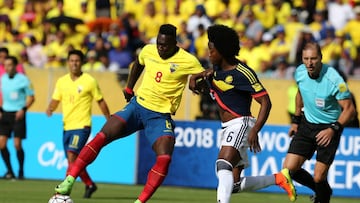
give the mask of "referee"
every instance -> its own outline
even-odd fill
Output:
[[[0,106],[0,145],[1,155],[5,163],[7,170],[3,178],[6,179],[14,179],[15,177],[14,172],[11,165],[9,152],[7,148],[7,142],[13,132],[14,138],[14,143],[19,164],[18,179],[24,179],[24,151],[22,145],[22,139],[26,139],[26,111],[33,103],[35,99],[34,95],[34,91],[31,83],[27,76],[16,71],[16,67],[18,64],[17,58],[13,56],[7,56],[4,63],[6,73],[1,78],[1,90],[3,98],[2,103]]]
[[[292,179],[312,189],[315,193],[315,203],[329,203],[332,194],[332,190],[327,180],[328,171],[334,160],[344,126],[355,116],[355,109],[351,99],[351,95],[347,84],[340,75],[334,68],[322,63],[322,54],[319,45],[315,43],[307,43],[304,47],[302,53],[302,58],[303,64],[297,67],[295,74],[295,80],[298,87],[298,91],[296,97],[296,107],[295,114],[292,118],[292,122],[289,133],[293,138],[290,144],[289,149],[284,162],[284,168],[289,168]],[[312,158],[316,150],[316,162],[313,176],[301,167],[306,160]],[[304,116],[300,116],[303,108]]]

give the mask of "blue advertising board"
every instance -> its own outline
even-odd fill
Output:
[[[214,164],[218,153],[220,140],[220,123],[215,121],[199,121],[195,122],[177,121],[175,130],[176,134],[176,144],[171,165],[167,176],[164,182],[165,185],[208,188],[216,188],[217,182]],[[329,183],[332,187],[334,196],[355,197],[360,197],[360,161],[359,157],[360,149],[360,130],[348,128],[344,130],[339,148],[334,162],[329,171],[328,178]],[[245,170],[242,175],[249,176],[267,175],[276,173],[280,170],[290,142],[291,140],[288,136],[288,126],[284,126],[266,125],[259,134],[259,139],[262,151],[257,154],[249,153],[249,159],[251,166]],[[147,172],[152,166],[155,160],[155,156],[142,131],[139,137],[139,144],[138,183],[143,184],[146,182]],[[314,158],[304,163],[304,168],[313,174],[315,161]],[[296,187],[299,194],[312,194],[311,190],[301,185],[296,183]],[[267,192],[283,192],[278,186],[271,186],[260,191]]]
[[[25,153],[25,163],[24,168],[25,178],[34,179],[50,179],[59,180],[64,178],[68,164],[64,152],[62,142],[62,114],[55,114],[51,117],[47,117],[45,113],[33,113],[29,112],[27,115],[27,138],[23,142],[23,146]],[[130,137],[115,141],[104,147],[96,160],[86,168],[95,182],[103,182],[127,184],[135,184],[136,150],[136,136],[128,136]],[[105,122],[104,116],[92,116],[92,130],[89,140],[92,139],[101,128]],[[9,139],[7,145],[11,155],[11,160],[15,174],[17,175],[18,165],[13,143],[13,139]],[[1,159],[0,164],[0,176],[6,172],[5,165]]]

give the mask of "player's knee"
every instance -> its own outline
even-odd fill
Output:
[[[154,167],[154,171],[155,170],[164,175],[166,175],[168,171],[169,166],[171,162],[171,156],[169,155],[160,155],[158,156],[157,157],[156,162]]]
[[[227,170],[232,171],[233,169],[233,168],[232,164],[224,159],[218,159],[216,162],[216,172],[217,172],[221,170]]]
[[[313,178],[314,182],[316,183],[320,183],[321,182],[326,181],[326,176],[325,178],[322,176],[315,174]]]

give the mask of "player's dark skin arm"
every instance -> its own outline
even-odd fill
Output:
[[[144,70],[144,66],[139,63],[138,59],[136,59],[132,66],[128,77],[127,86],[123,91],[124,96],[127,102],[129,102],[134,95],[133,89],[143,70]]]
[[[143,70],[144,70],[144,66],[139,63],[138,59],[136,59],[130,71],[129,77],[128,78],[127,87],[131,89],[133,89]]]
[[[192,75],[190,78],[189,83],[189,89],[196,94],[200,94],[201,92],[201,91],[197,85],[198,78],[199,79],[207,79],[212,76],[214,71],[212,70],[214,69],[210,68],[200,73]]]
[[[272,105],[271,101],[268,94],[258,97],[254,98],[260,105],[260,107],[256,121],[254,126],[251,130],[249,135],[248,140],[250,147],[250,151],[256,153],[261,151],[261,148],[258,139],[258,134],[260,130],[261,130],[268,118]]]

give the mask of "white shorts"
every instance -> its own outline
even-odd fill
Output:
[[[248,155],[247,151],[249,147],[248,139],[248,135],[250,131],[253,127],[256,121],[255,117],[245,116],[244,117],[236,118],[229,121],[221,124],[222,125],[221,138],[221,146],[231,146],[237,149],[239,152],[241,159],[234,167],[241,166],[245,168],[249,167]]]

